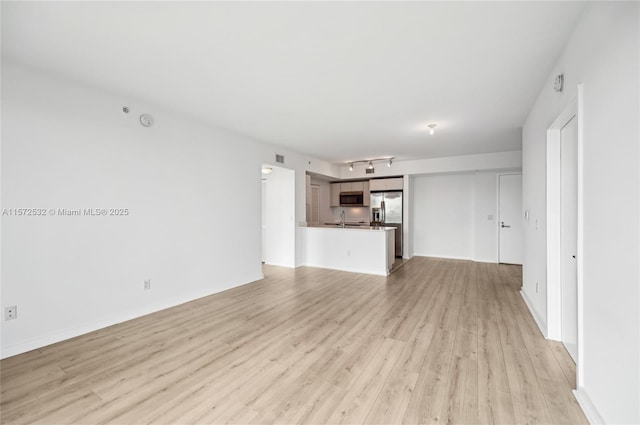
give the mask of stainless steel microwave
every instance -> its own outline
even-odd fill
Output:
[[[352,207],[363,206],[364,204],[363,191],[358,191],[354,192],[340,192],[340,207]]]

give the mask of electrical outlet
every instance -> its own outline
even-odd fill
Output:
[[[350,250],[347,250],[347,256],[350,256]]]
[[[151,279],[145,279],[144,282],[144,290],[146,291],[151,289]]]
[[[5,321],[10,320],[17,319],[17,306],[13,305],[15,306],[11,306],[5,307]]]
[[[536,287],[535,289],[537,294],[539,291],[539,282],[536,282]]]
[[[489,221],[493,221],[494,216],[490,214],[489,216],[488,214],[488,219]]]

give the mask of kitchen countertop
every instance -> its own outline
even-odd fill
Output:
[[[369,226],[371,222],[365,221],[357,221],[359,222],[351,221],[345,221],[345,225],[350,227],[353,226]],[[340,226],[340,222],[325,222],[324,225],[333,226]]]
[[[338,225],[333,224],[329,225],[325,224],[318,225],[308,225],[302,227],[315,228],[337,229],[340,230],[387,230],[391,229],[395,230],[395,227],[378,226],[358,225],[345,225],[345,227]]]

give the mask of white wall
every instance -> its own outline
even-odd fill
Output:
[[[576,97],[578,83],[582,83],[584,92],[582,129],[583,217],[582,275],[583,355],[579,360],[579,399],[593,420],[608,423],[640,423],[640,273],[638,266],[640,255],[639,230],[640,203],[639,102],[639,11],[637,2],[594,2],[588,6],[561,56],[550,73],[523,128],[523,207],[530,210],[531,218],[525,225],[525,255],[523,291],[534,313],[543,320],[547,318],[545,184],[546,129]],[[565,90],[561,95],[552,91],[553,77],[564,72]],[[540,292],[535,292],[535,282],[540,282]],[[546,321],[541,329],[546,333]],[[541,225],[535,229],[536,219]]]
[[[473,230],[474,226],[473,207],[473,177],[470,173],[459,175],[437,175],[416,177],[413,182],[413,212],[414,222],[413,227],[414,255],[466,259],[472,259],[474,249]]]
[[[263,259],[267,264],[289,267],[295,267],[295,251],[296,233],[295,210],[295,171],[270,165],[273,171],[269,174],[263,176],[264,181],[263,186],[265,193],[263,199],[264,222]]]
[[[207,126],[162,108],[116,93],[109,93],[2,59],[2,208],[129,208],[127,217],[2,217],[2,306],[18,305],[19,319],[12,321],[0,321],[3,358],[261,278],[261,163],[273,163],[277,152],[285,155],[287,166],[295,171],[295,221],[304,221],[304,175],[306,169],[332,176],[338,171],[331,165]],[[156,124],[146,129],[137,122],[142,112],[153,114]],[[150,277],[152,290],[143,292],[143,280]],[[130,115],[121,112],[124,105],[131,107]],[[302,248],[296,243],[296,262]]]
[[[413,255],[466,259],[484,262],[497,262],[497,172],[486,172],[415,176],[411,183],[411,204]]]

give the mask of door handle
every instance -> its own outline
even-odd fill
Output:
[[[509,228],[512,226],[508,225],[505,225],[504,222],[501,222],[501,227],[504,228]]]

